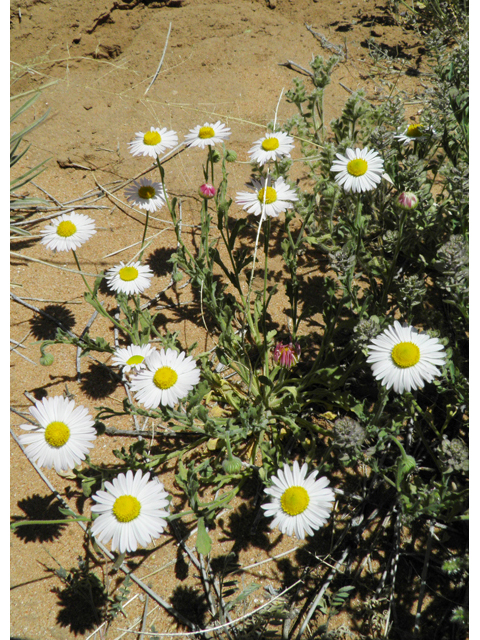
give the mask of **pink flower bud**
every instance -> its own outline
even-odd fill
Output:
[[[214,186],[210,184],[206,183],[203,183],[199,188],[198,192],[201,197],[205,199],[210,199],[214,197],[216,192],[216,190]]]
[[[276,344],[273,356],[274,361],[282,366],[289,368],[298,362],[301,351],[299,343],[295,343],[295,345],[291,342],[287,344],[282,344],[284,343],[280,342]]]
[[[412,192],[403,192],[398,195],[396,201],[398,206],[403,210],[414,210],[418,205],[418,199],[416,195]]]

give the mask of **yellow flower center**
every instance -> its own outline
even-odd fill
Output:
[[[291,486],[283,494],[281,498],[281,505],[284,512],[291,516],[294,516],[298,515],[306,510],[310,501],[309,495],[306,489],[300,486]]]
[[[368,168],[368,164],[365,160],[361,158],[357,158],[348,162],[347,167],[348,173],[352,175],[357,177],[363,175],[367,172]]]
[[[65,221],[60,222],[58,226],[56,231],[58,236],[65,237],[69,237],[75,234],[77,230],[76,226],[72,222],[68,220],[63,220]]]
[[[45,432],[45,439],[48,444],[53,447],[58,448],[62,447],[66,444],[70,437],[70,430],[66,424],[62,422],[57,421],[53,421],[46,427]]]
[[[153,186],[143,186],[139,188],[138,193],[139,197],[143,199],[149,199],[153,198],[156,194],[156,192]]]
[[[423,129],[422,125],[418,124],[413,124],[415,125],[409,125],[406,134],[408,137],[415,138],[421,137],[423,134]]]
[[[138,276],[138,270],[134,267],[130,266],[126,266],[122,268],[121,268],[119,272],[119,275],[122,281],[131,281],[135,280]]]
[[[213,128],[208,126],[205,126],[200,128],[198,136],[202,139],[206,139],[211,138],[215,136],[215,132]]]
[[[178,381],[178,375],[171,367],[165,366],[158,369],[154,375],[153,380],[154,384],[159,388],[164,390],[170,388]]]
[[[258,200],[262,203],[271,204],[277,200],[277,193],[274,188],[270,187],[266,187],[266,196],[265,193],[265,188],[260,189],[258,193]]]
[[[144,144],[150,146],[154,146],[160,143],[161,142],[161,138],[160,134],[156,131],[149,131],[144,135],[144,139],[143,140]]]
[[[278,139],[274,137],[271,137],[264,140],[261,145],[264,151],[272,151],[278,148],[279,147],[279,143]]]
[[[122,495],[115,500],[112,510],[114,515],[119,522],[129,522],[137,518],[140,513],[141,505],[138,499],[130,495]]]
[[[127,365],[134,365],[142,363],[144,360],[144,356],[140,355],[134,355],[127,360]]]
[[[393,360],[396,365],[401,368],[408,368],[417,364],[420,359],[420,350],[418,346],[411,342],[401,342],[394,346],[391,355]]]

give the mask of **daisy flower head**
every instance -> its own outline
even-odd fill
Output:
[[[163,484],[156,479],[150,481],[150,473],[143,474],[141,470],[137,470],[134,477],[132,470],[128,470],[126,474],[121,473],[111,482],[105,482],[105,490],[100,490],[91,497],[96,503],[90,511],[100,515],[94,520],[91,531],[92,535],[100,541],[105,543],[112,540],[111,550],[123,553],[136,551],[138,546],[147,547],[153,539],[158,538],[164,530],[167,523],[165,519],[169,514],[167,508],[169,503],[168,494],[164,489]]]
[[[336,182],[348,192],[358,193],[372,190],[376,188],[381,181],[384,172],[383,159],[379,157],[378,153],[367,148],[361,149],[357,148],[353,149],[349,148],[346,149],[346,157],[339,153],[335,154],[338,159],[331,165],[331,171],[338,174],[335,177]]]
[[[395,135],[396,140],[397,139],[405,145],[407,145],[412,142],[422,141],[428,138],[431,131],[430,129],[420,124],[410,124],[402,133]]]
[[[200,373],[192,356],[186,356],[185,352],[178,353],[169,347],[167,350],[161,349],[161,351],[154,350],[145,360],[146,368],[138,373],[131,382],[131,388],[135,393],[136,399],[148,409],[164,405],[174,407],[178,400],[185,397],[189,392],[199,381]]]
[[[330,515],[335,498],[333,490],[329,486],[329,481],[326,477],[316,478],[318,471],[314,471],[307,476],[308,468],[306,463],[300,468],[298,462],[294,461],[292,468],[286,465],[271,478],[273,486],[264,490],[271,497],[272,501],[262,505],[266,517],[275,516],[270,526],[279,528],[282,533],[289,535],[295,534],[298,538],[303,540],[306,535],[311,535],[326,523]]]
[[[58,472],[72,469],[81,462],[92,447],[97,435],[92,417],[86,408],[80,405],[75,407],[75,401],[59,396],[54,396],[37,401],[29,410],[39,425],[20,425],[23,430],[31,432],[19,436],[20,443],[24,446],[28,458],[41,467],[54,468]]]
[[[70,213],[63,214],[51,222],[43,229],[40,232],[43,236],[41,243],[46,245],[48,249],[55,251],[65,251],[77,249],[96,233],[95,224],[94,220],[83,214],[79,214],[74,211]]]
[[[207,146],[213,146],[218,143],[221,143],[229,138],[231,134],[231,130],[224,124],[218,121],[214,124],[206,123],[202,126],[198,125],[185,136],[185,141],[189,147],[199,147],[203,149]]]
[[[172,130],[167,130],[167,128],[161,128],[151,127],[147,132],[136,132],[134,140],[127,144],[133,156],[149,156],[155,159],[165,151],[178,145],[178,137],[176,132]]]
[[[268,133],[262,138],[256,141],[249,151],[250,161],[258,163],[261,166],[268,162],[286,157],[290,157],[290,152],[294,147],[294,139],[290,136],[283,132],[276,132],[272,133]]]
[[[410,326],[403,326],[396,320],[393,326],[391,326],[378,336],[372,339],[368,347],[370,354],[366,361],[371,364],[374,377],[389,389],[393,386],[394,391],[398,393],[408,392],[423,387],[425,382],[431,382],[440,372],[439,367],[444,365],[446,357],[444,348],[437,338],[432,338],[425,334],[419,334],[417,330]]]
[[[108,270],[105,275],[109,288],[118,294],[120,292],[128,295],[139,294],[149,287],[153,273],[149,266],[143,265],[139,261],[126,265],[122,262],[118,265]]]
[[[166,192],[161,183],[153,181],[147,178],[141,178],[137,181],[134,181],[125,191],[127,199],[135,205],[152,213],[164,206],[166,202]]]
[[[259,181],[253,179],[251,185],[255,193],[247,192],[237,192],[236,203],[241,206],[249,213],[259,216],[264,209],[264,216],[277,217],[281,213],[287,209],[293,208],[293,202],[298,201],[298,195],[285,181],[283,177],[279,177],[272,185],[272,180],[263,178]]]
[[[128,373],[132,370],[137,372],[145,367],[145,358],[153,351],[153,347],[149,344],[141,346],[133,344],[125,348],[117,348],[113,355],[112,364],[122,367],[123,373]]]

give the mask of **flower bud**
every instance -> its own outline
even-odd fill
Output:
[[[418,205],[418,199],[416,195],[412,192],[402,192],[397,196],[396,203],[399,208],[403,210],[414,210]]]
[[[225,158],[227,162],[235,162],[237,159],[237,153],[233,150],[227,150],[226,153]]]
[[[211,158],[214,163],[216,163],[220,162],[221,158],[221,157],[220,153],[216,150],[212,150],[211,153]]]
[[[283,344],[283,341],[276,344],[273,356],[274,361],[287,368],[291,368],[295,364],[298,362],[301,351],[299,343],[295,343],[295,345],[291,342],[287,344]]]
[[[40,348],[41,356],[39,360],[39,361],[42,366],[49,366],[53,364],[54,360],[54,356],[46,351],[46,345],[42,344]]]
[[[204,183],[199,187],[198,192],[201,197],[205,199],[210,199],[214,197],[215,196],[216,190],[214,186],[208,183]]]
[[[402,474],[406,475],[412,471],[416,468],[416,461],[414,457],[410,455],[406,455],[405,457],[400,460],[399,465],[401,469]]]
[[[52,365],[54,361],[54,357],[53,355],[49,353],[45,353],[40,359],[39,361],[42,366],[48,366]]]
[[[222,463],[222,467],[226,474],[233,475],[239,473],[242,469],[242,461],[237,457],[233,456],[225,459]]]

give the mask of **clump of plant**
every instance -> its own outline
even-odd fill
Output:
[[[438,67],[438,80],[459,89],[449,94],[450,113],[436,93],[432,93],[427,120],[407,125],[399,99],[373,106],[360,91],[348,98],[341,113],[327,128],[323,110],[324,94],[338,59],[316,57],[311,64],[311,89],[298,80],[286,99],[297,106],[298,114],[279,127],[276,120],[250,150],[251,178],[246,191],[230,193],[229,166],[237,154],[226,146],[231,130],[222,122],[199,124],[184,137],[187,148],[198,147],[204,152],[203,182],[199,187],[199,236],[193,244],[182,229],[182,200],[171,196],[167,160],[178,144],[177,132],[152,126],[129,143],[133,155],[151,158],[159,172],[156,179],[142,178],[127,187],[126,197],[146,218],[138,252],[89,283],[81,268],[81,246],[96,234],[95,221],[79,213],[63,214],[44,229],[42,241],[49,250],[71,251],[85,283],[85,301],[111,324],[111,339],[59,330],[55,339],[42,343],[42,363],[53,365],[48,345],[63,343],[108,359],[125,391],[122,407],[100,406],[96,418],[64,397],[47,398],[30,409],[39,426],[22,426],[31,433],[19,437],[33,461],[60,471],[71,469],[89,505],[89,515],[68,518],[88,522],[87,537],[95,550],[109,543],[118,568],[126,556],[170,531],[175,535],[177,519],[196,522],[196,555],[189,553],[203,581],[211,616],[207,630],[169,610],[193,631],[211,633],[217,623],[226,637],[253,637],[281,620],[283,638],[300,640],[311,627],[330,638],[329,624],[366,578],[374,594],[371,609],[385,605],[376,634],[408,629],[415,635],[437,621],[434,614],[423,612],[425,589],[434,564],[447,559],[440,536],[447,532],[465,551],[464,523],[467,517],[466,453],[468,445],[466,254],[468,227],[464,202],[454,197],[465,179],[466,149],[462,139],[467,111],[463,86],[457,87],[455,73],[445,76],[446,60]],[[269,605],[249,613],[242,628],[228,617],[257,588],[254,584],[234,596],[221,588],[231,568],[213,568],[211,532],[221,512],[251,486],[263,495],[254,508],[283,534],[310,539],[328,526],[327,570],[315,545],[300,581],[279,591]],[[169,212],[178,246],[171,258],[173,288],[187,280],[196,294],[201,322],[215,346],[204,353],[157,324],[156,298],[141,302],[154,277],[147,260],[149,217],[161,208]],[[118,465],[94,465],[88,456],[99,434],[119,434],[111,425],[122,416],[131,419],[134,444],[114,451]],[[288,178],[297,137],[311,186],[302,190]],[[176,461],[176,485],[184,493],[183,507],[176,506],[160,481],[167,462]],[[271,304],[281,285],[289,302],[282,328],[274,323]],[[450,622],[466,617],[462,583],[451,595]],[[401,596],[416,589],[416,618],[407,622]],[[380,546],[384,550],[381,575],[367,572],[369,556]],[[415,586],[402,584],[405,564],[410,562],[421,579]],[[281,261],[282,283],[272,283],[268,272],[274,258]],[[304,265],[321,264],[313,284],[304,281]],[[115,296],[113,305],[103,297],[101,283]]]
[[[21,194],[20,190],[27,185],[44,170],[47,159],[18,176],[13,178],[10,183],[10,229],[12,236],[27,236],[32,234],[19,223],[24,221],[33,213],[37,211],[37,207],[48,205],[47,201],[41,198]],[[41,117],[17,131],[13,131],[10,138],[10,170],[23,158],[30,148],[30,144],[22,145],[24,138],[47,118],[49,111],[48,109]],[[10,123],[15,127],[21,115],[27,111],[37,100],[41,94],[39,90],[26,100],[10,117]],[[11,101],[16,101],[27,97],[28,93],[12,96]]]

